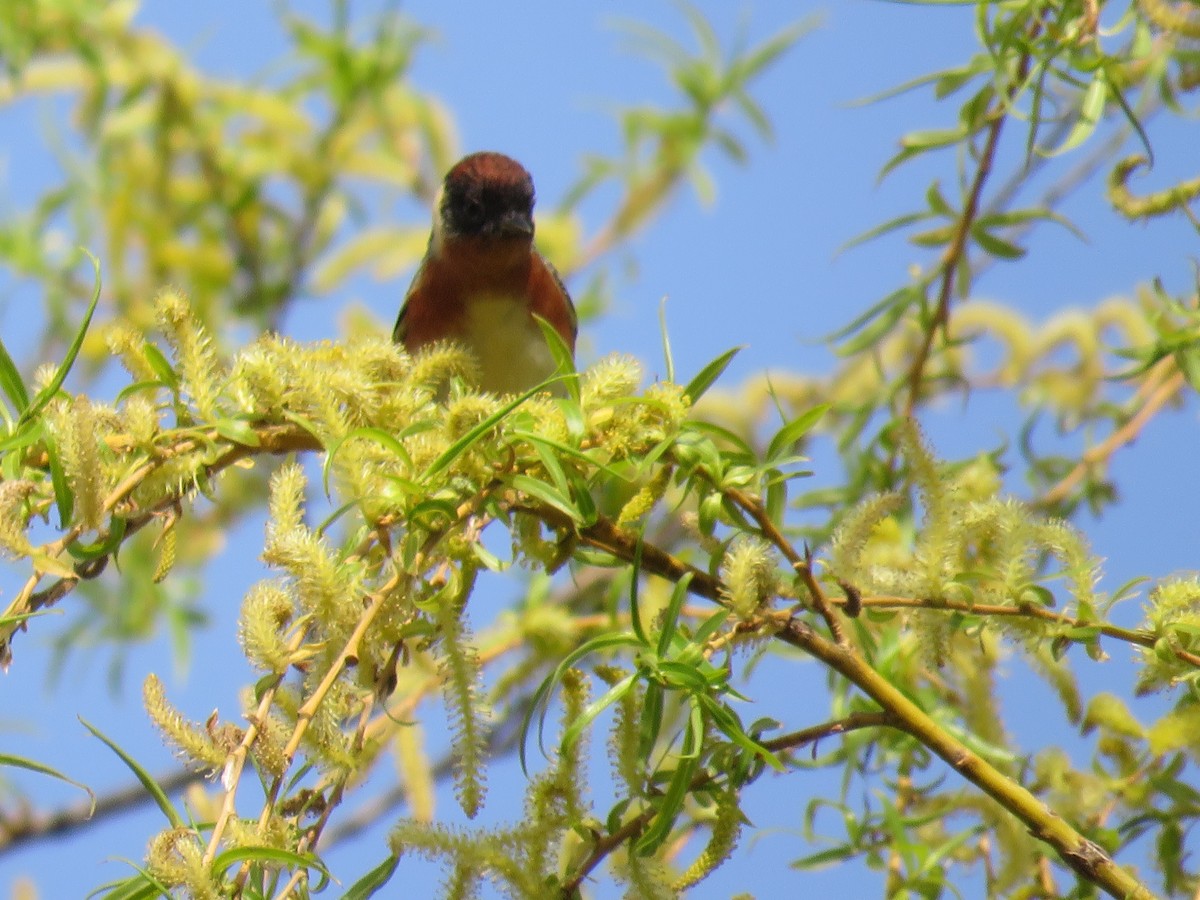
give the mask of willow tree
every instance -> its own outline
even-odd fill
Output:
[[[678,897],[722,865],[744,866],[745,800],[774,777],[804,781],[817,766],[841,772],[841,787],[794,813],[801,826],[834,809],[842,826],[831,844],[795,844],[797,867],[837,864],[880,870],[886,895],[943,896],[969,876],[993,897],[1148,896],[1197,890],[1186,839],[1200,811],[1194,771],[1200,580],[1184,575],[1104,592],[1086,534],[1092,512],[1118,499],[1107,464],[1163,409],[1196,389],[1200,343],[1196,296],[1172,297],[1148,273],[1144,291],[1038,325],[998,303],[963,302],[988,263],[1018,261],[1066,192],[1104,189],[1071,167],[1106,173],[1110,208],[1131,220],[1187,215],[1200,181],[1139,195],[1128,185],[1152,152],[1150,116],[1178,114],[1195,82],[1199,22],[1185,4],[980,3],[969,61],[921,80],[949,110],[945,129],[907,133],[885,173],[937,152],[959,175],[914,187],[915,210],[863,236],[905,232],[929,262],[832,338],[842,361],[835,371],[732,386],[721,379],[734,351],[678,378],[666,346],[665,379],[647,385],[636,360],[614,356],[575,372],[566,353],[550,389],[497,398],[471,389],[472,358],[452,345],[409,357],[389,341],[385,323],[359,323],[334,341],[304,345],[276,333],[290,305],[306,291],[334,293],[364,266],[395,277],[421,254],[426,228],[392,223],[370,198],[408,196],[429,203],[456,152],[451,115],[407,77],[426,33],[393,13],[354,23],[341,3],[327,24],[282,13],[294,64],[268,85],[210,77],[162,37],[133,23],[134,3],[7,3],[0,9],[1,99],[66,96],[79,149],[65,181],[4,227],[4,263],[39,286],[46,332],[32,350],[0,352],[0,541],[18,580],[0,626],[4,664],[21,667],[26,631],[54,635],[64,655],[80,635],[102,633],[118,647],[163,622],[184,640],[196,615],[160,590],[184,574],[220,583],[213,561],[221,534],[266,507],[262,579],[242,597],[237,646],[252,671],[241,709],[189,722],[156,672],[139,672],[147,714],[190,772],[212,776],[181,799],[172,792],[194,775],[150,776],[115,734],[99,735],[139,779],[134,791],[104,798],[99,812],[46,809],[34,793],[0,820],[3,850],[94,822],[139,798],[158,803],[164,823],[113,896],[309,896],[338,878],[359,898],[402,874],[415,855],[441,863],[446,897],[475,896],[488,881],[511,897],[575,897],[613,880],[635,897]],[[730,54],[698,11],[685,10],[698,50],[642,32],[680,93],[673,107],[619,111],[622,156],[588,158],[576,189],[539,224],[545,248],[569,280],[613,257],[689,181],[703,185],[702,153],[747,154],[747,135],[771,132],[755,81],[798,41],[799,27]],[[938,400],[1001,387],[1029,416],[1009,447],[946,462],[922,433],[921,418]],[[1079,732],[1092,758],[1017,743],[996,696],[1002,660],[1022,657],[1061,701],[1059,728]],[[784,693],[750,707],[754,664],[769,654],[819,665],[826,716],[799,722]],[[514,753],[525,772],[523,805],[471,824],[487,803],[488,764]],[[390,823],[388,840],[362,848],[362,870],[330,872],[323,856],[370,820]],[[1141,670],[1123,694],[1086,689],[1110,647],[1137,651]],[[471,602],[482,572],[501,572],[520,599],[481,628]],[[1028,435],[1039,420],[1088,440],[1074,456],[1039,451]],[[811,489],[804,453],[817,441],[838,448],[841,470]],[[66,220],[93,260],[72,266],[41,235]],[[446,716],[453,736],[449,759],[429,759],[426,724]],[[1063,177],[1042,201],[1018,205],[1026,181],[1057,166]],[[1113,604],[1142,590],[1144,621],[1135,629],[1115,624]],[[128,373],[111,403],[92,388],[117,359]],[[591,316],[604,309],[604,279],[573,283]],[[585,226],[579,203],[595,195],[612,201],[606,221]],[[612,779],[588,786],[596,754],[608,754]],[[1160,689],[1174,700],[1149,712],[1135,698]],[[11,755],[7,765],[85,780]],[[1006,495],[1013,473],[1028,476],[1029,496]],[[357,789],[368,776],[394,785],[367,798]],[[1128,158],[1102,132],[1144,145]]]

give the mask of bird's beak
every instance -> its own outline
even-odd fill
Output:
[[[532,238],[534,234],[534,224],[531,214],[519,211],[510,211],[504,215],[499,228],[500,234],[505,237],[513,237]]]

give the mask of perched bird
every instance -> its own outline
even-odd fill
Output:
[[[428,249],[408,291],[392,337],[411,353],[435,341],[454,340],[466,345],[478,358],[481,372],[479,387],[494,393],[522,392],[555,374],[555,361],[534,314],[550,323],[573,353],[578,326],[574,306],[558,274],[534,247],[534,188],[531,176],[518,162],[497,152],[480,152],[464,157],[446,174],[435,211]]]

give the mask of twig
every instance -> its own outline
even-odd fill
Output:
[[[14,634],[23,628],[22,616],[54,604],[73,590],[80,580],[98,575],[107,560],[106,556],[78,564],[73,577],[59,577],[41,591],[34,591],[45,575],[35,571],[5,610],[2,618],[11,620],[0,627],[0,665],[7,666],[11,659],[11,644]],[[168,460],[201,448],[205,443],[200,439],[190,435],[159,451],[159,455],[139,466],[118,484],[102,502],[103,513],[124,519],[126,532],[137,531],[162,511],[179,503],[188,492],[172,493],[152,507],[123,516],[115,511],[151,473]],[[201,468],[204,477],[209,478],[246,458],[267,453],[275,454],[305,450],[321,450],[321,445],[312,435],[295,425],[264,425],[256,428],[257,446],[234,444],[215,461]],[[67,530],[59,538],[40,547],[38,553],[46,558],[59,559],[83,532],[83,525],[76,525]]]
[[[228,756],[221,776],[224,792],[221,809],[213,825],[203,858],[204,865],[209,866],[215,858],[223,832],[236,811],[236,795],[245,762],[262,726],[269,715],[275,696],[287,672],[277,674],[273,682],[264,690],[258,707],[248,724],[238,745]],[[301,647],[306,637],[305,629],[298,629],[289,643],[288,650],[292,654]]]
[[[1144,403],[1126,423],[1114,431],[1102,442],[1086,450],[1071,471],[1035,502],[1038,507],[1050,507],[1064,500],[1086,476],[1089,471],[1105,463],[1120,449],[1134,441],[1152,418],[1184,388],[1186,380],[1172,358],[1167,357],[1156,364],[1139,394],[1145,394]]]
[[[130,811],[153,802],[153,796],[139,783],[124,786],[97,798],[94,805],[87,801],[44,813],[28,810],[10,817],[0,817],[0,855],[11,852],[38,841],[65,836],[83,828],[95,825],[105,817]],[[202,774],[182,769],[155,779],[160,787],[166,794],[174,794],[193,784],[203,781]]]
[[[1005,775],[943,728],[901,690],[893,685],[866,661],[825,638],[802,620],[793,617],[788,626],[776,632],[776,637],[805,652],[840,674],[897,719],[897,724],[939,757],[961,776],[981,790],[1028,827],[1035,837],[1051,846],[1073,871],[1114,896],[1134,900],[1153,900],[1152,893],[1132,875],[1116,864],[1101,847],[1086,838],[1020,783]]]
[[[1123,628],[1109,623],[1082,620],[1026,602],[1019,602],[1011,605],[970,603],[945,599],[934,601],[928,599],[880,595],[860,598],[863,606],[878,609],[919,609],[960,613],[985,617],[1012,617],[1033,618],[1073,628],[1085,628],[1094,629],[1101,635],[1146,648],[1154,648],[1160,636],[1150,631]],[[1200,668],[1200,656],[1180,648],[1173,648],[1174,655],[1181,661]],[[1076,643],[1084,642],[1082,638],[1067,638]],[[845,602],[834,599],[835,604]]]
[[[865,728],[884,727],[897,727],[897,721],[889,713],[854,713],[844,718],[797,731],[762,742],[763,746],[775,753],[800,747],[825,737]],[[588,856],[562,887],[559,894],[566,900],[574,897],[581,884],[604,859],[624,843],[640,834],[653,819],[657,812],[655,808],[649,807],[611,833],[598,838]],[[688,792],[694,792],[718,780],[719,773],[701,772],[690,783]]]
[[[937,333],[944,330],[948,325],[956,272],[965,253],[971,230],[979,211],[984,187],[993,167],[1000,137],[1007,118],[1006,111],[1026,78],[1030,63],[1030,55],[1027,51],[1020,59],[1015,76],[1005,92],[1005,97],[997,99],[988,114],[990,118],[983,147],[978,157],[978,165],[962,211],[950,240],[939,262],[941,275],[937,302],[932,320],[924,331],[921,343],[908,372],[908,389],[904,415],[911,418],[919,401],[925,371]],[[1040,27],[1036,22],[1031,27],[1034,31]]]

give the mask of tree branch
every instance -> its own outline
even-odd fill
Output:
[[[42,840],[61,837],[95,825],[109,816],[131,811],[153,802],[153,796],[139,783],[124,786],[97,798],[94,805],[88,801],[43,813],[27,809],[11,816],[0,816],[0,856]],[[170,795],[177,794],[189,786],[203,781],[203,775],[184,769],[157,778],[157,783],[164,792]]]

